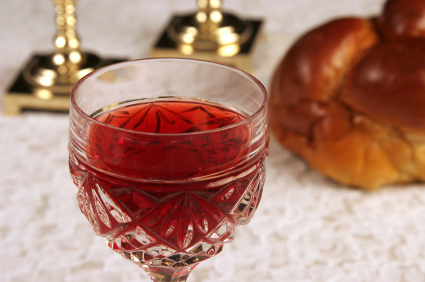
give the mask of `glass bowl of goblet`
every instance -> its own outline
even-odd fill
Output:
[[[76,84],[71,93],[70,122],[69,161],[71,176],[78,189],[77,198],[80,209],[91,224],[96,234],[105,238],[109,247],[147,272],[153,281],[185,281],[190,273],[199,263],[220,253],[224,244],[232,241],[235,235],[235,227],[248,223],[252,217],[260,201],[265,180],[265,161],[268,155],[269,132],[268,121],[267,93],[262,84],[252,76],[235,68],[206,61],[172,58],[159,58],[124,62],[101,68],[87,75]]]

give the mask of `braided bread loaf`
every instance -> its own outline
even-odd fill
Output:
[[[394,183],[406,183],[416,181],[425,181],[425,0],[388,0],[384,6],[383,13],[374,19],[358,18],[340,18],[318,27],[299,38],[289,50],[275,71],[270,88],[270,124],[273,132],[281,144],[303,158],[314,168],[323,174],[343,184],[368,189],[375,189],[383,185]]]

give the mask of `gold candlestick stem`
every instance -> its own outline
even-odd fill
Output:
[[[199,37],[204,40],[212,41],[216,41],[215,33],[223,19],[223,15],[221,11],[221,1],[217,0],[199,0],[198,3],[199,10],[195,17],[198,23],[199,27]]]
[[[55,44],[58,52],[64,53],[72,51],[78,50],[80,43],[78,37],[76,33],[76,27],[75,6],[74,1],[66,0],[55,0],[54,3],[57,7],[55,9],[57,13],[56,21],[58,32],[56,37]]]
[[[57,13],[56,22],[58,32],[57,33],[55,40],[56,51],[53,57],[53,63],[58,66],[58,72],[61,74],[65,74],[68,72],[77,71],[76,66],[82,63],[83,55],[79,50],[80,42],[76,32],[76,28],[75,5],[74,1],[68,0],[54,0],[55,8]],[[65,82],[64,78],[61,79]]]

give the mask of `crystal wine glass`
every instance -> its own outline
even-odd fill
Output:
[[[235,68],[206,61],[172,58],[161,58],[130,61],[104,67],[93,72],[81,79],[71,92],[69,158],[71,176],[78,189],[77,199],[81,211],[91,223],[96,234],[105,238],[109,247],[145,270],[153,281],[185,281],[190,273],[199,263],[220,253],[224,244],[233,240],[236,226],[249,223],[260,201],[265,178],[265,160],[268,154],[269,135],[267,97],[266,90],[260,82],[250,75]]]

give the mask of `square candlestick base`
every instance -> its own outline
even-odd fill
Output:
[[[66,112],[69,110],[70,100],[70,94],[56,93],[46,89],[34,87],[25,80],[24,75],[24,71],[35,63],[43,59],[46,55],[35,54],[28,62],[20,72],[3,97],[3,113],[7,115],[16,115],[20,113],[24,110],[36,110],[49,111]],[[103,59],[102,61],[107,65],[123,61],[123,59]]]
[[[242,44],[240,46],[239,52],[232,56],[220,56],[219,52],[210,51],[190,50],[190,52],[185,52],[179,48],[179,44],[174,41],[168,34],[167,31],[175,20],[182,17],[180,16],[174,16],[167,26],[152,50],[152,57],[177,57],[198,59],[211,61],[232,66],[240,69],[249,73],[251,73],[253,68],[254,55],[256,47],[260,39],[263,22],[262,20],[246,20],[242,21],[252,25],[253,29],[250,37]]]

